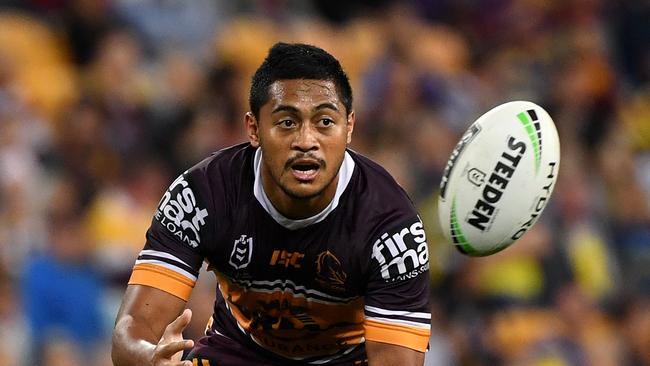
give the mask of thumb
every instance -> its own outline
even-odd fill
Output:
[[[165,333],[170,332],[173,334],[181,334],[186,327],[190,323],[192,315],[192,311],[189,309],[185,309],[173,322],[168,325]]]

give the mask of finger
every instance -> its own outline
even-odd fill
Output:
[[[186,349],[190,349],[194,346],[194,342],[191,340],[184,340],[180,341],[177,341],[166,344],[159,347],[158,353],[161,357],[166,358],[170,358],[176,354],[176,353],[181,352]]]
[[[174,334],[181,334],[185,327],[191,322],[192,313],[190,309],[185,309],[182,314],[177,317],[174,321],[167,326],[165,333],[170,332]]]
[[[193,362],[188,360],[184,360],[186,361],[178,361],[180,362],[170,364],[170,366],[193,366]]]
[[[172,363],[167,364],[166,366],[193,366],[193,362],[189,360],[184,360],[186,361],[180,361]]]

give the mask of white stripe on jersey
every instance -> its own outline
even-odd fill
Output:
[[[250,334],[241,326],[237,320],[237,318],[234,314],[230,306],[228,301],[224,301],[225,306],[228,311],[229,311],[231,316],[234,321],[234,322],[242,333],[246,335]],[[220,292],[223,294],[223,291],[219,282],[217,280],[217,286]]]
[[[317,298],[313,294],[307,293],[307,294],[299,292],[295,292],[290,288],[283,288],[279,287],[271,288],[257,288],[252,286],[246,289],[250,291],[262,293],[271,294],[278,291],[289,293],[296,297],[301,297],[307,300],[307,301],[324,304],[337,304],[346,303],[350,301],[329,301]],[[352,300],[357,299],[357,297],[349,299]]]
[[[182,260],[166,252],[159,251],[153,250],[145,250],[147,249],[140,251],[139,255],[147,255],[159,257],[169,259],[180,263],[190,268],[193,268]]]
[[[383,315],[390,315],[410,317],[412,318],[431,319],[431,314],[429,313],[419,312],[397,311],[384,309],[366,305],[365,308],[368,311]]]
[[[387,324],[399,324],[424,329],[430,329],[430,326],[431,327],[429,323],[421,323],[404,320],[378,317],[374,317],[366,316],[366,319],[375,321]]]
[[[228,277],[229,280],[238,285],[246,287],[253,290],[268,293],[276,291],[276,290],[285,291],[291,290],[292,293],[297,295],[296,292],[300,292],[314,296],[319,296],[325,299],[330,299],[334,302],[349,302],[358,298],[357,296],[344,298],[330,295],[317,290],[309,289],[301,285],[297,285],[293,282],[289,280],[276,280],[272,281],[262,280],[255,281],[243,280],[236,280]]]
[[[164,267],[177,273],[195,282],[197,281],[197,277],[186,271],[180,268],[168,263],[162,261],[151,259],[145,259],[143,260],[136,260],[135,264],[153,264],[159,266]]]
[[[222,333],[215,329],[211,329],[214,333],[228,339],[232,340],[231,338],[223,334]]]
[[[337,359],[351,352],[359,346],[360,345],[356,345],[354,346],[349,348],[342,353],[338,355],[333,357],[325,358],[314,361],[307,361],[307,363],[312,364],[316,364],[316,365],[328,363],[333,360]],[[365,343],[365,338],[362,337],[361,344]]]
[[[297,285],[293,282],[289,280],[281,280],[269,281],[261,280],[259,281],[250,281],[251,288],[258,290],[270,290],[267,288],[256,288],[255,285],[262,286],[272,286],[271,290],[291,291],[291,293],[296,294],[291,288],[287,287],[288,285],[297,291],[303,292],[309,295],[314,295],[333,300],[343,302],[348,302],[357,298],[358,297],[351,297],[345,298],[333,296],[316,290],[311,289],[307,289],[306,287],[301,285]]]

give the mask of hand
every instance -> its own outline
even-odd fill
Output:
[[[182,333],[191,320],[192,313],[190,309],[185,309],[182,314],[166,327],[164,332],[160,340],[154,349],[152,360],[153,366],[192,366],[192,361],[181,361],[183,350],[192,348],[194,344],[193,340],[189,340],[183,339]]]

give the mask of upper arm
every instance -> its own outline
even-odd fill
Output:
[[[199,271],[204,260],[203,251],[205,243],[211,240],[211,231],[213,224],[206,183],[200,171],[190,170],[179,176],[164,194],[157,209],[149,229],[146,234],[146,242],[144,248],[137,257],[116,322],[116,331],[120,322],[135,322],[144,321],[144,324],[151,324],[151,330],[159,337],[165,327],[179,315],[185,305],[198,278]]]
[[[211,234],[214,224],[214,218],[210,204],[208,188],[200,171],[193,170],[180,175],[171,185],[164,195],[155,214],[150,227],[146,234],[146,243],[144,249],[139,254],[134,266],[129,285],[144,285],[164,291],[181,299],[187,301],[196,282],[204,257],[205,245],[213,240]]]
[[[380,230],[372,245],[372,256],[369,278],[365,296],[364,319],[365,340],[372,342],[396,346],[422,353],[427,349],[430,333],[430,301],[428,266],[428,251],[423,225],[414,214],[410,219],[393,224],[392,228]]]
[[[370,366],[389,366],[393,365],[398,366],[419,366],[423,365],[424,359],[424,353],[409,348],[386,343],[370,341],[366,341],[366,351],[369,363]]]
[[[156,357],[156,347],[168,328],[182,312],[196,282],[204,257],[208,243],[213,242],[212,233],[215,229],[214,212],[210,199],[211,191],[201,166],[196,167],[179,176],[163,195],[146,236],[145,248],[138,255],[120,308],[118,312],[112,338],[112,357],[115,365],[151,365],[152,357]]]

